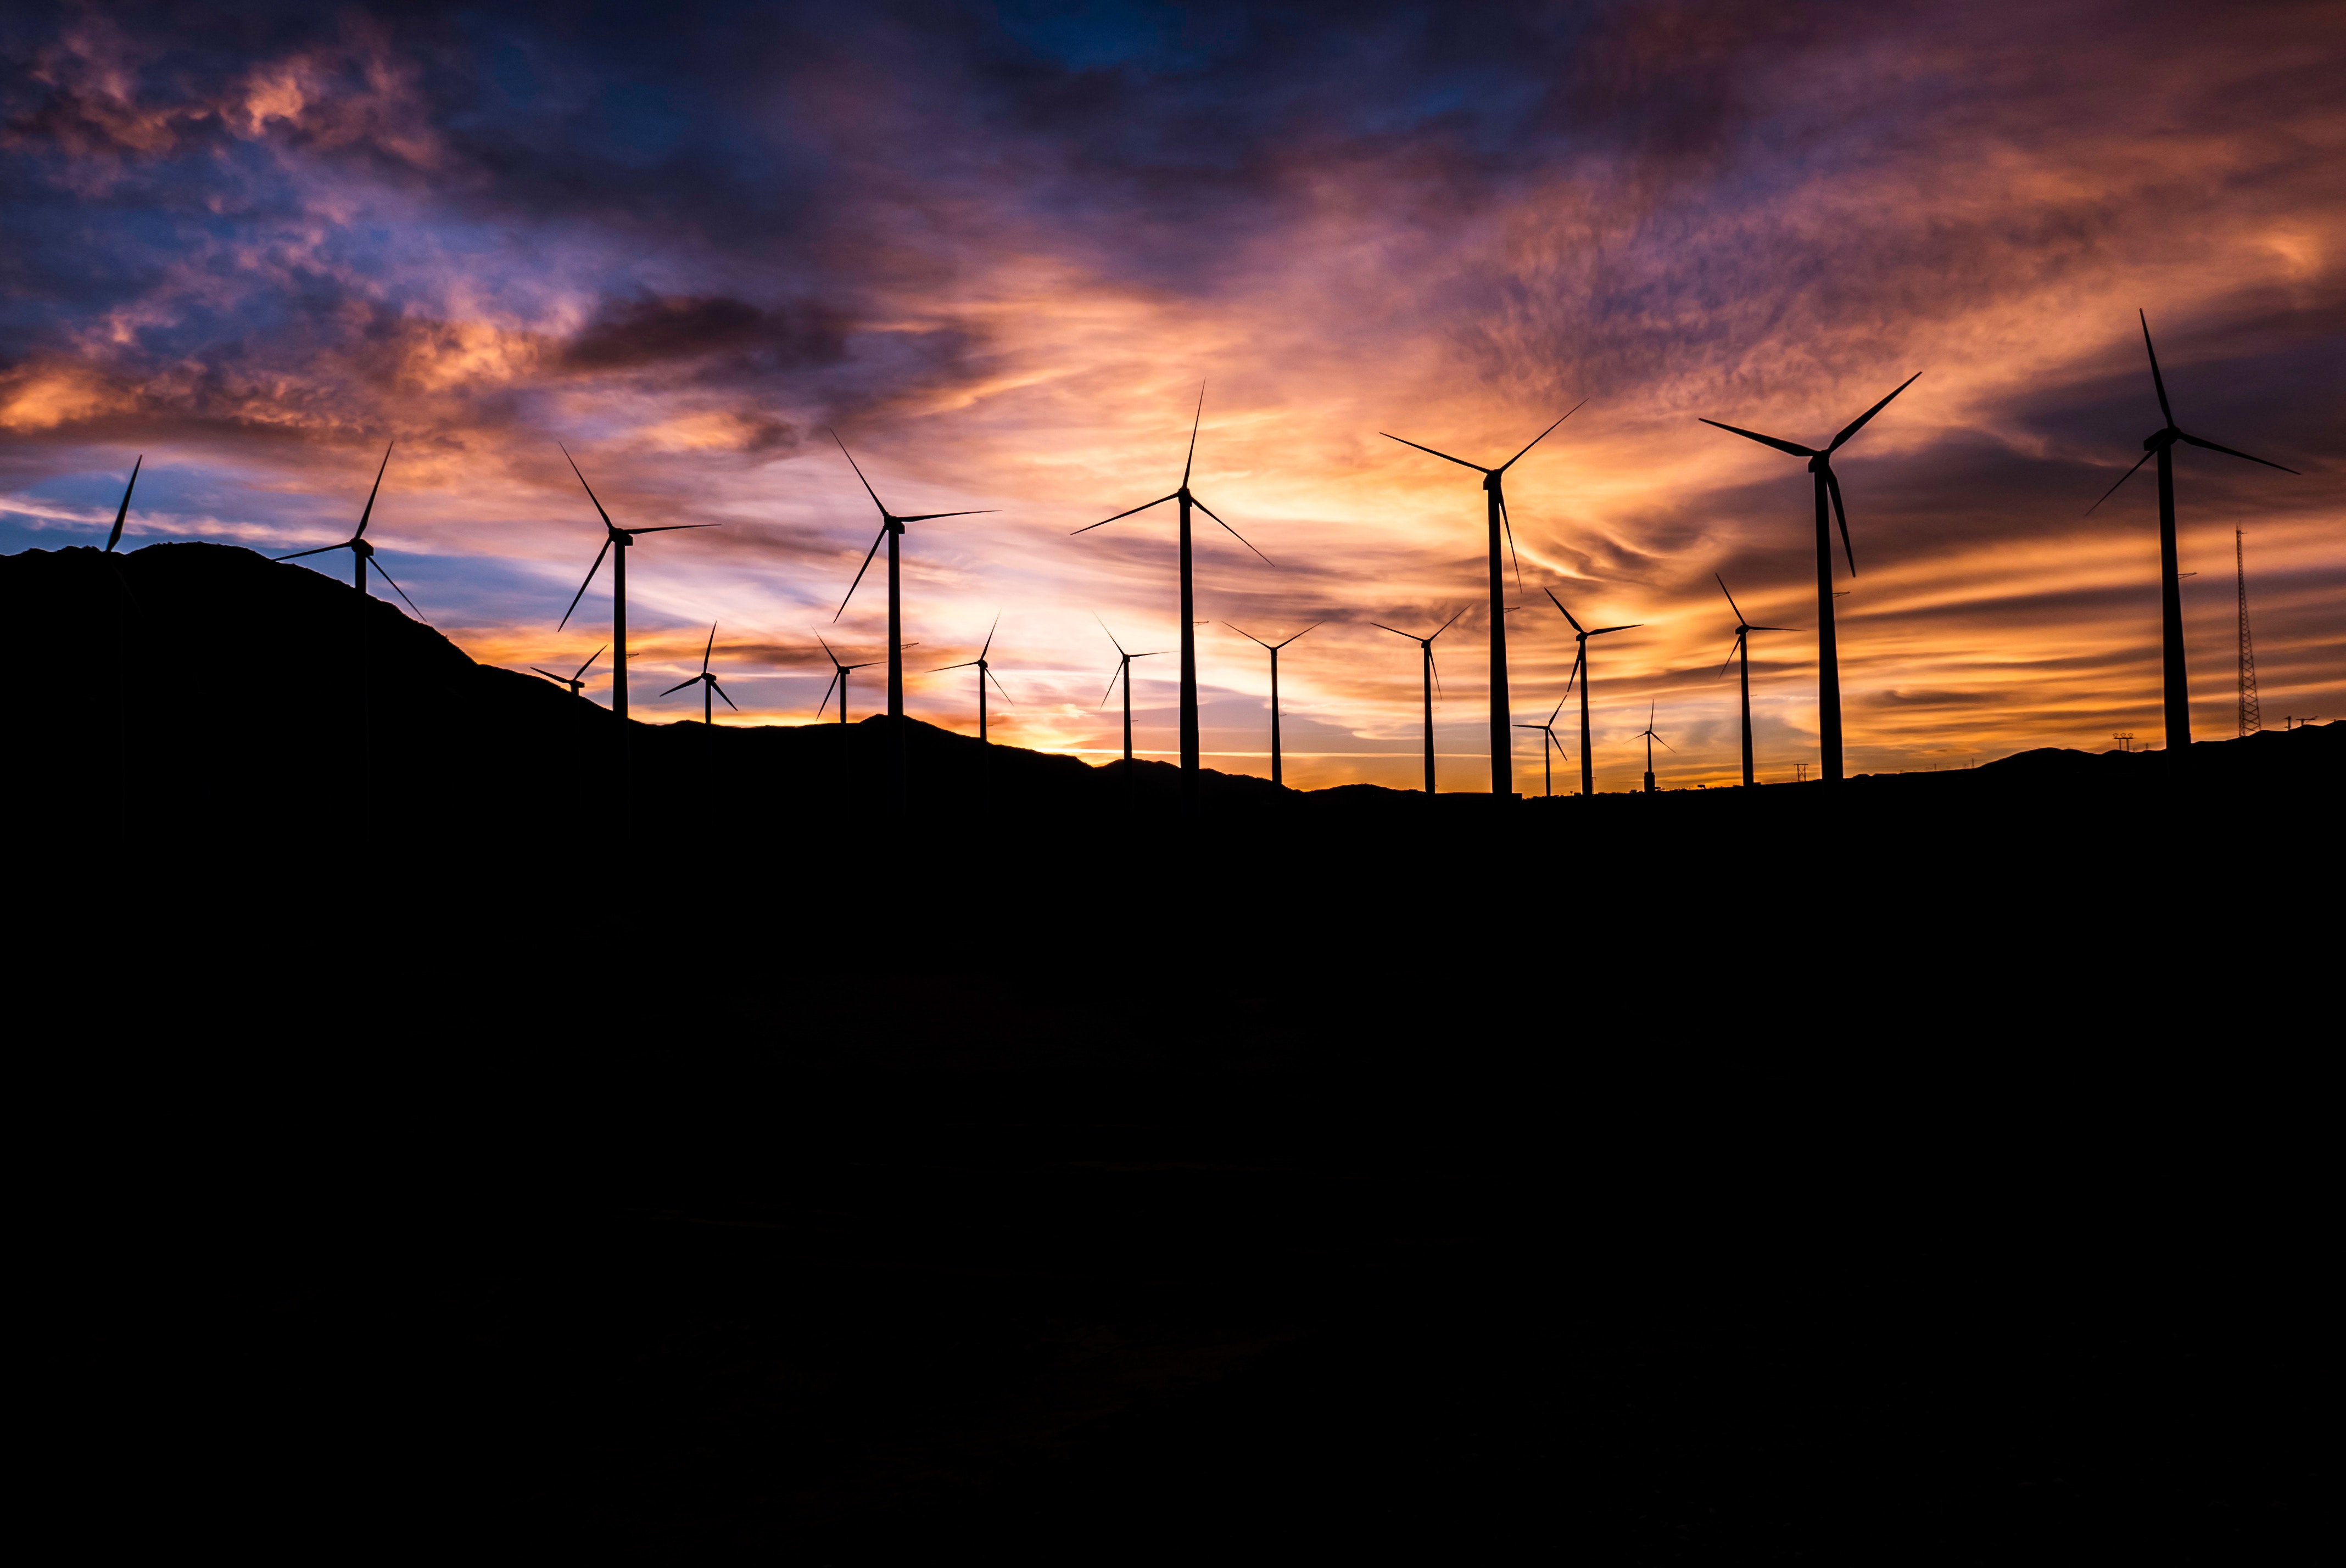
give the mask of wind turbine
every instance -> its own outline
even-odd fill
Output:
[[[127,517],[127,512],[143,461],[143,453],[135,460],[133,472],[129,478],[107,541],[101,553],[109,554],[114,552],[123,533]]]
[[[347,540],[278,557],[278,561],[288,561],[348,547],[353,554],[353,585],[362,596],[366,593],[369,565],[374,555],[374,547],[363,538],[392,448],[389,444],[353,536]],[[422,620],[422,613],[379,564],[374,568]],[[115,533],[107,546],[109,553],[119,535],[122,521],[118,515]],[[127,490],[123,508],[127,512],[128,494]]]
[[[1516,725],[1513,728],[1539,730],[1544,734],[1543,759],[1545,792],[1547,797],[1553,797],[1551,745],[1555,753],[1568,757],[1569,753],[1554,733],[1555,721],[1570,693],[1560,698],[1548,721],[1536,725]]]
[[[1270,565],[1271,562],[1192,493],[1189,483],[1202,409],[1202,382],[1180,486],[1174,493],[1073,532],[1077,535],[1150,509],[1168,501],[1178,502],[1178,572],[1180,637],[1179,702],[1179,738],[1182,799],[1185,809],[1196,809],[1199,787],[1199,726],[1197,702],[1191,514],[1192,506],[1204,512]]]
[[[585,683],[584,677],[589,667],[606,648],[599,647],[577,669],[571,677],[563,677],[537,667],[529,667],[536,673],[554,682],[566,687],[574,697],[580,696]]]
[[[1504,473],[1585,402],[1585,399],[1497,468],[1487,468],[1381,431],[1386,438],[1481,473],[1486,495],[1489,586],[1491,616],[1490,729],[1492,795],[1500,801],[1512,799],[1512,734],[1505,645],[1504,594],[1500,548],[1503,528],[1511,555],[1513,550],[1511,521],[1506,513],[1503,485]]]
[[[713,708],[711,695],[727,701],[729,708],[740,712],[739,708],[721,689],[716,677],[709,669],[716,625],[712,623],[711,631],[704,650],[704,660],[700,673],[660,694],[664,697],[697,684],[702,686],[704,704],[704,726],[713,728]]]
[[[907,523],[983,514],[994,509],[928,514],[899,515],[888,512],[836,433],[832,436],[874,504],[882,520],[880,531],[833,618],[840,619],[883,538],[888,545],[888,712],[896,742],[892,789],[894,804],[901,808],[905,799],[906,769],[906,740],[904,718],[899,540]]]
[[[1283,787],[1280,728],[1280,719],[1278,661],[1280,650],[1324,622],[1315,623],[1275,645],[1267,643],[1226,621],[1225,626],[1269,650],[1270,659],[1272,772],[1271,780],[1275,788]]]
[[[1420,643],[1423,656],[1423,790],[1431,798],[1435,792],[1435,759],[1432,711],[1434,689],[1439,681],[1433,653],[1433,642],[1464,613],[1463,607],[1432,635],[1422,637],[1377,623],[1371,623],[1376,627]]]
[[[1124,688],[1123,718],[1124,771],[1128,795],[1132,786],[1133,747],[1129,666],[1135,658],[1159,656],[1163,650],[1137,653],[1127,652],[1102,622],[1103,630],[1117,647],[1120,657],[1117,674],[1112,677],[1100,705],[1104,707],[1107,697],[1115,691],[1118,680],[1122,681]],[[1188,636],[1185,628],[1185,642]]]
[[[593,504],[606,529],[606,538],[589,571],[557,627],[560,631],[594,579],[606,555],[614,554],[613,633],[609,647],[614,656],[613,712],[623,722],[628,718],[626,573],[626,551],[641,534],[721,526],[716,524],[662,525],[621,529],[615,525],[565,446],[563,452]],[[620,732],[623,739],[627,733],[623,723]]]
[[[992,676],[986,655],[999,618],[997,615],[977,657],[974,660],[938,668],[929,673],[936,673],[965,667],[976,667],[980,672],[977,683],[977,689],[982,744],[988,744],[988,720],[986,682],[991,678],[1006,700],[1011,700],[996,677]]]
[[[1675,751],[1666,740],[1662,740],[1653,729],[1654,704],[1649,702],[1649,725],[1640,733],[1646,741],[1646,770],[1644,776],[1644,793],[1656,793],[1651,755],[1654,743],[1659,740],[1666,749]]]
[[[1643,623],[1598,628],[1593,631],[1584,629],[1549,589],[1544,591],[1575,629],[1576,636],[1576,653],[1572,673],[1567,681],[1567,697],[1576,679],[1580,688],[1580,735],[1582,757],[1582,795],[1593,796],[1593,764],[1590,747],[1590,724],[1588,697],[1588,673],[1586,644],[1589,638],[1627,629],[1637,629]]]
[[[2156,455],[2162,566],[2162,633],[2166,745],[2169,754],[2181,758],[2190,745],[2188,696],[2179,588],[2172,459],[2173,445],[2179,443],[2239,458],[2294,474],[2299,471],[2186,433],[2176,426],[2147,328],[2146,312],[2138,311],[2156,392],[2166,424],[2144,440],[2144,455],[2088,509],[2088,515]]]
[[[826,642],[819,636],[819,640],[834,667],[834,675],[817,707],[816,715],[818,718],[830,699],[831,691],[835,684],[840,695],[840,721],[842,726],[848,723],[848,676],[854,670],[874,667],[883,661],[868,661],[853,665],[842,664]]]
[[[1919,372],[1843,429],[1821,451],[1708,419],[1699,421],[1796,456],[1807,457],[1813,479],[1818,576],[1819,626],[1821,778],[1838,782],[1842,777],[1842,738],[1836,636],[1833,616],[1828,504],[1839,524],[1851,575],[1855,573],[1841,487],[1830,463],[1830,457],[1919,377]]]
[[[1728,662],[1740,661],[1742,768],[1744,787],[1754,785],[1754,759],[1749,690],[1748,635],[1757,630],[1789,631],[1797,629],[1758,626],[1746,623],[1721,577],[1715,573],[1715,580],[1719,582],[1739,621]],[[1720,674],[1725,674],[1726,666],[1723,662]]]

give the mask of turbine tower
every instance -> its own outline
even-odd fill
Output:
[[[1831,530],[1828,511],[1838,523],[1852,578],[1854,568],[1840,483],[1831,465],[1831,457],[1919,377],[1919,372],[1843,429],[1821,451],[1708,419],[1700,421],[1790,454],[1808,458],[1813,482],[1818,575],[1821,778],[1837,783],[1843,776],[1841,715],[1830,547]]]
[[[624,529],[617,528],[565,446],[562,450],[606,527],[606,540],[556,629],[561,630],[593,581],[607,555],[612,556],[614,571],[612,637],[608,647],[614,657],[613,713],[623,722],[619,731],[624,747],[627,734],[624,721],[628,718],[626,572],[627,551],[638,536],[648,533],[722,526],[716,524],[661,525]]]
[[[1740,663],[1741,734],[1743,784],[1747,789],[1754,785],[1754,754],[1749,707],[1748,649],[1748,635],[1754,631],[1788,631],[1796,629],[1758,626],[1746,623],[1721,577],[1715,573],[1715,576],[1739,621],[1729,654],[1719,673],[1722,677],[1729,663]]]
[[[2239,736],[2243,737],[2261,729],[2260,708],[2245,584],[2244,546],[2241,530],[2236,528],[2236,565],[2239,615]]]
[[[938,668],[930,674],[966,667],[975,667],[979,672],[977,686],[981,744],[989,744],[986,682],[991,679],[1007,701],[1011,700],[996,677],[993,677],[986,656],[999,618],[997,614],[977,657],[974,660]]]
[[[1516,725],[1513,728],[1538,730],[1544,734],[1543,750],[1544,792],[1548,799],[1553,797],[1552,760],[1554,753],[1570,757],[1554,730],[1555,721],[1569,694],[1560,698],[1548,721],[1536,725]]]
[[[1178,502],[1178,588],[1180,633],[1179,734],[1182,800],[1185,809],[1194,810],[1198,806],[1199,784],[1199,738],[1195,658],[1191,511],[1193,506],[1213,519],[1269,565],[1274,564],[1194,494],[1189,486],[1198,427],[1202,417],[1202,382],[1180,486],[1174,493],[1073,532],[1078,535],[1150,509],[1168,501]]]
[[[1504,528],[1509,551],[1513,551],[1512,531],[1504,496],[1504,473],[1585,402],[1585,398],[1505,463],[1490,469],[1381,431],[1389,439],[1481,473],[1486,497],[1487,548],[1491,629],[1490,730],[1492,796],[1503,802],[1512,799],[1512,740],[1504,616],[1505,612],[1500,548]]]
[[[906,798],[906,730],[904,716],[899,541],[906,524],[983,514],[993,509],[927,514],[901,515],[891,514],[880,499],[834,430],[832,436],[872,500],[881,518],[881,529],[833,618],[839,620],[883,538],[888,545],[888,710],[895,742],[891,789],[892,803],[901,809]]]
[[[1656,792],[1652,759],[1652,746],[1658,740],[1667,749],[1675,750],[1656,733],[1653,728],[1654,704],[1649,702],[1649,724],[1640,734],[1646,741],[1646,768],[1644,775],[1644,792],[1650,794]]]
[[[711,695],[727,701],[729,708],[740,712],[728,695],[723,693],[715,676],[709,669],[717,624],[713,623],[704,652],[703,667],[699,674],[660,694],[664,697],[697,684],[702,687],[704,705],[704,726],[713,728],[713,709]]]
[[[1283,788],[1279,690],[1279,653],[1284,647],[1323,623],[1315,623],[1275,645],[1267,643],[1226,621],[1225,626],[1268,650],[1270,661],[1271,756],[1271,780],[1275,787]]]
[[[1576,680],[1580,689],[1580,723],[1582,791],[1583,796],[1593,796],[1593,763],[1591,755],[1588,689],[1589,684],[1586,643],[1589,638],[1627,629],[1637,629],[1643,623],[1598,628],[1593,631],[1584,629],[1549,589],[1543,590],[1572,626],[1576,635],[1576,660],[1567,683],[1567,697]]]
[[[2144,440],[2144,454],[2087,510],[2087,516],[2137,472],[2143,464],[2156,455],[2162,570],[2162,637],[2166,745],[2170,756],[2186,756],[2190,743],[2189,706],[2179,585],[2172,452],[2178,442],[2294,473],[2299,472],[2184,433],[2176,425],[2147,328],[2146,313],[2137,310],[2158,404],[2166,423]]]
[[[1127,797],[1132,788],[1133,760],[1131,699],[1129,666],[1137,657],[1158,657],[1162,650],[1139,653],[1127,652],[1102,622],[1103,630],[1117,647],[1120,657],[1117,674],[1112,677],[1100,705],[1104,707],[1108,695],[1113,694],[1120,679],[1124,685],[1123,713],[1123,761]]]
[[[1438,678],[1433,651],[1433,642],[1464,614],[1463,607],[1432,635],[1422,637],[1377,623],[1371,623],[1373,626],[1420,643],[1423,656],[1422,677],[1423,752],[1423,792],[1430,798],[1435,794],[1436,768],[1432,708]]]

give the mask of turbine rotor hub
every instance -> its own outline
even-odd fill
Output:
[[[2154,452],[2171,447],[2180,436],[2182,433],[2176,427],[2169,425],[2155,433],[2144,440],[2143,448],[2147,453]]]

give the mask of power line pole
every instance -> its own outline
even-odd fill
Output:
[[[2261,719],[2253,648],[2245,585],[2244,548],[2241,531],[2236,528],[2236,565],[2239,613],[2239,736],[2244,737],[2260,730]]]

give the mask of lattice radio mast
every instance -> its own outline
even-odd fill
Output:
[[[2261,729],[2261,718],[2253,647],[2245,585],[2244,550],[2241,531],[2236,528],[2236,566],[2239,614],[2239,736],[2245,737]]]

